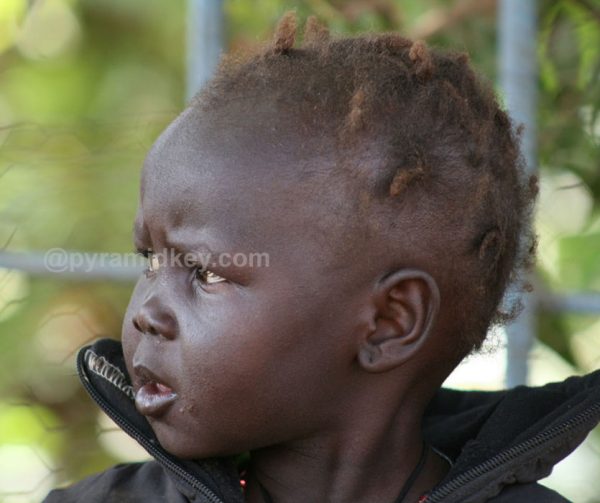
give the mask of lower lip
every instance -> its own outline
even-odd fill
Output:
[[[136,394],[135,399],[135,404],[138,411],[145,416],[157,417],[165,413],[170,406],[176,400],[177,396],[171,389],[164,385],[154,382],[150,382],[141,387]]]

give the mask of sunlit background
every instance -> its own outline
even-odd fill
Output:
[[[138,178],[143,156],[159,132],[184,107],[186,72],[185,46],[186,2],[175,0],[0,0],[0,251],[29,254],[57,247],[82,251],[131,252],[131,225],[137,201]],[[536,341],[529,357],[529,384],[541,384],[600,368],[600,312],[594,300],[600,286],[600,4],[597,0],[540,0],[536,57],[539,64],[537,134],[541,192],[537,221],[539,236],[538,293],[547,306],[535,312]],[[0,269],[0,502],[36,502],[51,489],[124,461],[144,459],[146,454],[107,419],[84,393],[75,375],[74,358],[77,348],[99,336],[119,337],[122,318],[132,286],[129,281],[102,281],[49,277],[13,269]],[[497,4],[490,0],[307,0],[296,3],[280,0],[224,1],[228,48],[252,46],[267,38],[280,14],[295,6],[301,19],[314,12],[337,33],[392,30],[442,46],[468,51],[476,67],[494,82],[498,82]],[[576,454],[561,463],[547,483],[578,503],[599,502],[600,434],[594,432]],[[494,332],[484,354],[472,357],[449,379],[449,385],[467,388],[498,389],[504,385],[507,350],[503,331]],[[551,293],[576,293],[571,310],[558,309]]]

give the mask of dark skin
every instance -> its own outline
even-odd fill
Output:
[[[257,485],[257,478],[276,502],[393,502],[420,457],[422,444],[420,427],[423,411],[441,377],[427,370],[439,333],[440,294],[435,279],[420,267],[395,268],[375,239],[364,240],[360,220],[342,250],[325,248],[321,231],[315,232],[316,221],[331,223],[331,207],[343,213],[350,190],[318,191],[294,171],[297,160],[327,163],[315,155],[309,140],[278,134],[279,141],[258,141],[266,136],[259,126],[233,128],[221,136],[189,110],[160,137],[147,158],[142,175],[141,200],[135,227],[135,245],[140,249],[176,249],[181,252],[244,253],[269,253],[269,267],[165,264],[140,278],[132,296],[123,327],[123,344],[128,370],[139,388],[139,365],[152,369],[177,393],[177,400],[164,414],[148,418],[161,444],[170,452],[183,458],[197,459],[251,452],[251,467],[245,499],[252,503],[263,501]],[[432,450],[406,501],[413,501],[443,478],[448,467]],[[334,228],[328,238],[336,240]]]

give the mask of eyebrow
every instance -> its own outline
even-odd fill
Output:
[[[223,250],[218,250],[219,246],[213,246],[209,245],[208,240],[199,238],[195,239],[185,239],[186,229],[182,228],[173,231],[165,236],[165,244],[169,247],[179,252],[189,251],[214,255],[218,255],[219,253],[223,253]],[[202,231],[202,227],[194,230],[196,234]]]
[[[219,270],[219,265],[215,266],[214,261],[221,255],[233,255],[233,253],[224,251],[226,247],[217,245],[221,242],[218,238],[214,238],[210,241],[216,241],[215,246],[211,246],[207,243],[208,239],[194,238],[189,240],[185,239],[186,228],[179,228],[164,236],[165,242],[165,246],[179,253],[195,253],[205,256],[202,260],[209,259],[210,263],[209,268]],[[240,265],[231,262],[227,267],[231,274],[235,274],[234,281],[241,285],[247,284],[250,280],[253,268]],[[137,245],[140,241],[143,243],[151,243],[149,228],[144,224],[136,223],[134,227],[134,240]],[[199,232],[203,228],[198,228],[194,231]]]
[[[184,252],[189,251],[208,254],[217,255],[218,253],[208,246],[204,241],[200,241],[192,243],[187,242],[182,240],[171,240],[167,239],[166,243],[168,247],[178,252]]]
[[[220,246],[210,246],[205,239],[197,239],[189,240],[185,239],[186,228],[180,228],[164,235],[164,244],[167,248],[179,253],[197,253],[203,255],[208,255],[213,257],[228,253]],[[149,229],[142,219],[136,219],[133,232],[133,240],[136,247],[143,248],[152,243],[151,235]],[[194,230],[199,233],[203,228],[199,228]],[[239,268],[232,263],[231,267]]]

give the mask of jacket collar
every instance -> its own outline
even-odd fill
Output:
[[[571,377],[564,381],[539,387],[519,386],[509,390],[493,392],[469,392],[441,389],[430,404],[424,418],[424,434],[431,444],[450,455],[455,461],[452,468],[427,499],[427,503],[483,501],[498,494],[508,484],[534,482],[550,474],[554,465],[574,450],[600,421],[600,370],[582,377]]]
[[[425,437],[429,443],[452,459],[453,465],[446,477],[428,494],[427,503],[484,501],[500,492],[506,484],[533,482],[548,475],[554,465],[577,447],[600,420],[600,370],[583,377],[574,377],[538,388],[520,386],[511,390],[492,392],[467,392],[441,388],[426,410],[423,426]],[[244,503],[235,458],[216,458],[193,461],[182,460],[170,454],[161,447],[148,422],[135,408],[132,389],[125,365],[120,342],[110,339],[100,339],[92,345],[80,349],[77,359],[78,374],[86,390],[104,411],[127,433],[140,443],[171,475],[181,492],[191,500],[198,498],[211,503]]]
[[[131,382],[125,365],[121,343],[111,339],[100,339],[92,345],[84,347],[78,352],[77,365],[78,374],[86,390],[109,417],[146,449],[165,469],[172,478],[181,492],[191,501],[199,501],[211,503],[244,503],[234,458],[217,458],[205,459],[200,462],[185,460],[175,457],[162,448],[146,418],[136,410]]]

